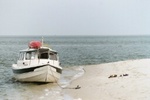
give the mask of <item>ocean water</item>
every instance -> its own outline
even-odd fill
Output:
[[[16,82],[16,81],[12,79],[13,75],[11,68],[11,65],[17,61],[18,55],[18,51],[22,49],[24,49],[28,47],[28,43],[33,40],[41,40],[40,36],[35,37],[33,36],[20,37],[15,36],[17,37],[0,37],[0,92],[0,100],[51,100],[68,100],[68,98],[64,97],[63,93],[61,93],[62,88],[60,87],[64,87],[68,85],[71,80],[79,76],[79,75],[84,72],[81,70],[83,65],[88,65],[105,63],[119,61],[134,59],[137,59],[150,58],[150,36],[108,36],[110,37],[104,36],[50,36],[44,36],[44,42],[57,51],[58,51],[61,64],[63,68],[63,73],[61,78],[58,84],[54,83],[43,84],[31,83],[24,83]]]

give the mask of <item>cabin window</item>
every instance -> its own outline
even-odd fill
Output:
[[[40,56],[41,59],[48,59],[48,53],[42,53]]]
[[[36,53],[37,52],[31,52],[31,60],[35,59]]]
[[[24,58],[24,53],[20,52],[19,56],[19,60],[23,60]]]
[[[26,55],[26,60],[30,60],[31,58],[31,52],[27,52]]]
[[[53,53],[50,53],[50,59],[53,60],[57,60],[57,55]]]

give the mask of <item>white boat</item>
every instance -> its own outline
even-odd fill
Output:
[[[43,43],[37,41],[33,41],[29,43],[29,48],[20,51],[19,58],[17,62],[17,64],[13,64],[12,67],[13,72],[14,74],[14,78],[19,81],[26,82],[57,82],[60,77],[60,76],[62,72],[62,67],[60,65],[59,58],[57,52],[48,47],[44,46],[43,47]]]

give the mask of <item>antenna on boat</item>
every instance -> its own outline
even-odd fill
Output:
[[[42,37],[42,47],[43,45],[43,35]]]

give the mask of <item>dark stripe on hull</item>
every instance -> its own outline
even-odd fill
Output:
[[[62,72],[62,70],[53,66],[52,66],[48,64],[46,65],[38,66],[29,68],[19,69],[13,69],[13,72],[16,74],[20,74],[25,73],[32,72],[37,68],[43,67],[48,65],[56,69],[57,72],[61,74]]]

